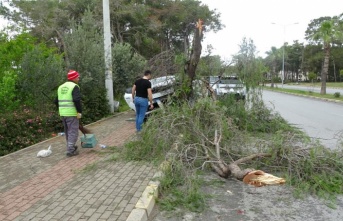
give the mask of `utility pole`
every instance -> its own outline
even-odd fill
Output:
[[[283,48],[282,53],[282,78],[281,76],[282,84],[282,88],[283,88],[285,77],[285,38],[286,30],[286,26],[292,25],[299,24],[298,22],[290,24],[277,24],[273,22],[274,23],[270,23],[276,25],[281,25],[283,28],[283,43],[282,50]]]
[[[283,56],[282,61],[282,88],[283,88],[285,77],[285,39],[286,27],[287,26],[283,25],[283,45],[282,49],[283,47],[282,56]]]
[[[109,103],[111,113],[114,113],[114,104],[113,89],[112,68],[112,63],[111,42],[110,22],[109,1],[109,0],[103,0],[103,13],[104,33],[104,42],[105,62],[105,84],[107,91],[107,96]]]

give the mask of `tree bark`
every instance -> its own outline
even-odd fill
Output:
[[[325,95],[326,93],[326,84],[328,73],[329,66],[330,50],[330,44],[328,43],[326,43],[324,49],[324,55],[325,53],[323,67],[321,74],[321,90],[320,94]]]
[[[217,100],[216,94],[215,93],[213,89],[208,81],[202,80],[202,81],[205,85],[206,88],[209,92],[211,96],[214,101]]]
[[[64,54],[64,58],[66,63],[67,69],[70,67],[70,63],[68,53],[67,47],[65,43],[64,39],[61,33],[56,29],[55,30],[56,32],[58,37],[61,42]]]
[[[254,159],[260,157],[270,157],[271,155],[272,154],[261,153],[257,153],[259,154],[255,154],[245,157],[244,157],[229,164],[228,167],[228,168],[231,172],[232,176],[236,178],[236,179],[243,180],[244,176],[248,173],[255,170],[256,169],[250,168],[248,168],[243,170],[242,171],[238,165]]]
[[[199,19],[196,27],[193,41],[192,46],[192,48],[189,60],[186,63],[185,67],[185,71],[187,74],[191,82],[194,80],[197,66],[199,62],[202,49],[201,41],[203,36],[202,32],[203,24],[202,20]]]
[[[193,92],[193,88],[192,84],[196,74],[196,69],[199,62],[202,48],[201,41],[203,36],[202,31],[203,26],[203,22],[200,18],[197,23],[193,40],[192,47],[189,59],[186,62],[184,66],[184,71],[188,79],[185,79],[185,84],[188,89],[189,87],[189,89],[185,94],[186,98],[188,99],[192,96]]]
[[[246,174],[250,172],[256,170],[253,168],[247,168],[242,170],[239,166],[239,164],[247,162],[256,158],[263,157],[270,157],[271,155],[272,154],[262,153],[257,153],[259,154],[255,154],[245,157],[244,157],[229,164],[230,165],[225,165],[225,163],[220,159],[216,162],[211,162],[211,166],[214,171],[218,173],[218,175],[224,178],[226,178],[230,175],[239,180],[243,180]]]

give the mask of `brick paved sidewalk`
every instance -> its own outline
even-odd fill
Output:
[[[67,159],[65,155],[65,138],[61,136],[48,140],[0,158],[0,220],[8,221],[13,220],[90,220],[125,220],[135,205],[143,191],[155,172],[153,167],[147,164],[109,160],[111,157],[107,150],[99,147],[91,148],[80,148],[80,155]],[[134,118],[134,112],[126,112],[86,126],[95,134],[99,144],[120,147],[124,142],[133,137],[135,132],[134,121],[129,119]],[[52,155],[46,158],[36,158],[38,150],[45,149],[50,145],[52,146]]]

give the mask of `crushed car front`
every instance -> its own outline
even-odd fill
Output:
[[[150,80],[152,88],[153,104],[155,109],[156,108],[161,108],[168,97],[170,95],[174,93],[174,88],[173,86],[175,82],[175,76],[170,75],[168,76],[164,76],[156,78],[154,78]],[[124,98],[129,107],[133,110],[135,110],[135,106],[132,99],[132,88],[127,88],[124,95]],[[146,114],[146,115],[150,113],[152,111],[148,110]]]

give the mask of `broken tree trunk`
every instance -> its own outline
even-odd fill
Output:
[[[191,95],[192,91],[192,83],[195,77],[196,73],[196,69],[199,62],[202,49],[201,41],[203,36],[202,30],[203,28],[203,22],[200,18],[196,24],[196,27],[194,35],[190,57],[187,61],[185,65],[184,70],[185,74],[189,77],[188,87],[191,89],[189,95],[188,93],[188,97]]]
[[[254,154],[240,159],[233,162],[228,165],[225,165],[224,161],[220,159],[217,161],[211,161],[210,165],[218,174],[220,176],[224,178],[226,178],[230,176],[230,175],[239,180],[243,180],[246,174],[247,174],[255,170],[256,169],[251,168],[247,168],[242,170],[239,166],[239,164],[247,162],[256,158],[263,157],[269,157],[272,155],[264,153],[260,153],[258,154]]]
[[[244,176],[250,172],[254,171],[256,169],[251,168],[247,168],[243,170],[238,165],[252,160],[256,158],[263,157],[270,157],[271,155],[272,154],[261,153],[253,154],[249,156],[234,161],[228,165],[226,165],[224,161],[221,158],[220,153],[220,149],[221,133],[216,130],[215,129],[215,134],[213,144],[215,146],[215,150],[216,150],[214,154],[217,160],[214,161],[208,161],[213,169],[217,172],[219,176],[226,178],[231,175],[237,179],[239,180],[243,180]],[[204,146],[206,156],[208,160],[212,159],[209,155],[209,152]]]

